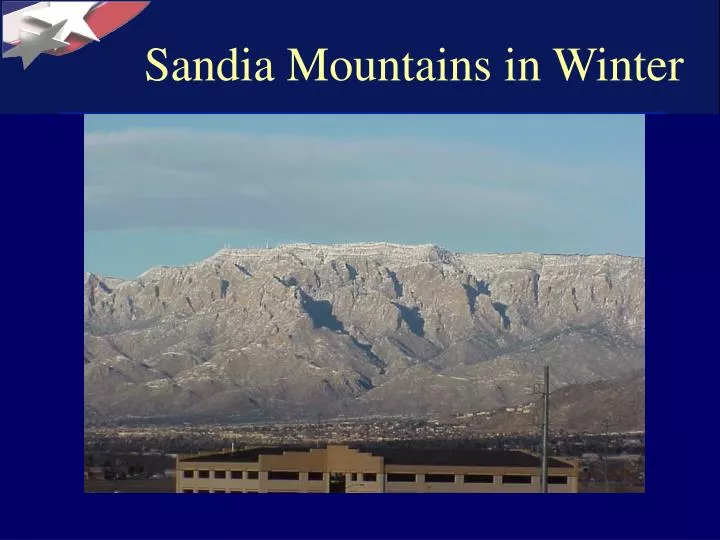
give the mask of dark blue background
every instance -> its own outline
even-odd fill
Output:
[[[647,287],[647,493],[634,495],[605,494],[545,497],[537,495],[414,495],[356,496],[269,495],[257,498],[187,497],[172,495],[84,495],[80,477],[83,459],[80,291],[79,277],[83,268],[82,246],[83,122],[80,116],[1,117],[0,146],[3,151],[3,207],[0,228],[3,232],[2,305],[5,327],[2,364],[3,390],[1,397],[3,451],[2,483],[5,497],[0,525],[0,534],[9,537],[125,538],[134,537],[198,538],[227,537],[302,537],[306,538],[371,537],[444,538],[454,537],[619,538],[720,538],[717,516],[717,487],[714,466],[718,440],[716,412],[720,367],[714,347],[717,324],[714,312],[720,293],[714,278],[717,204],[713,195],[720,153],[720,116],[646,117]],[[67,315],[76,308],[77,318]]]
[[[1,112],[470,112],[631,112],[714,113],[718,112],[718,0],[666,3],[617,0],[590,3],[566,0],[551,2],[449,2],[417,3],[380,1],[350,2],[189,2],[155,0],[133,22],[97,42],[65,57],[40,56],[24,73],[19,58],[0,61]],[[297,47],[310,58],[317,47],[328,47],[330,56],[359,57],[437,56],[438,47],[446,47],[448,57],[490,57],[494,73],[489,82],[444,82],[328,83],[284,81],[289,69],[288,47]],[[147,51],[154,47],[166,47],[170,56],[222,58],[230,48],[248,46],[255,57],[271,57],[278,78],[272,83],[244,82],[147,83],[145,77]],[[558,47],[605,47],[608,56],[685,57],[685,64],[680,66],[680,82],[565,82],[552,49]],[[518,56],[536,56],[540,62],[542,82],[504,83],[504,58],[510,45]]]

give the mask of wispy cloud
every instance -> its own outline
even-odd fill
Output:
[[[85,135],[85,230],[113,230],[140,227],[176,227],[218,229],[254,229],[282,235],[290,231],[311,240],[325,237],[329,229],[334,235],[365,236],[368,240],[405,237],[434,239],[444,235],[492,234],[500,229],[511,235],[566,235],[580,242],[584,233],[590,239],[601,233],[621,235],[629,217],[613,210],[613,203],[626,211],[631,200],[642,212],[643,166],[616,165],[611,158],[584,166],[528,158],[518,149],[422,137],[375,138],[265,135],[246,133],[184,129],[138,129],[112,132],[90,132]]]

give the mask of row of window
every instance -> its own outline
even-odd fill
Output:
[[[424,475],[425,477],[425,482],[432,483],[455,483],[455,474],[431,474],[429,473]],[[405,482],[414,483],[417,479],[417,475],[412,473],[392,473],[387,475],[387,482]],[[465,474],[463,478],[464,483],[493,483],[493,475],[473,474]]]
[[[288,471],[268,471],[268,480],[300,481],[300,473]],[[424,475],[426,483],[455,483],[455,474],[437,474],[429,473]],[[494,483],[494,475],[481,474],[464,474],[463,483]],[[529,475],[502,475],[502,484],[531,484],[533,478]],[[387,482],[416,482],[418,476],[413,473],[389,473],[387,477]],[[242,479],[245,472],[245,478],[251,480],[257,480],[259,475],[258,471],[230,471],[230,479]],[[373,482],[377,481],[377,475],[373,473],[351,473],[351,481],[358,481]],[[567,476],[548,476],[548,484],[568,484]],[[323,472],[308,472],[308,481],[323,481]],[[217,469],[214,473],[214,479],[227,479],[227,471]],[[197,478],[204,479],[210,479],[210,470],[199,470]],[[183,478],[194,478],[194,470],[184,470]]]
[[[287,471],[268,471],[268,480],[283,480],[300,481],[300,473]],[[230,479],[242,479],[257,480],[259,476],[258,471],[230,471]],[[377,480],[377,475],[374,473],[352,473],[352,481],[358,481],[358,477],[367,482],[373,482]],[[308,481],[323,481],[323,472],[308,472]],[[214,479],[226,479],[228,471],[222,470],[212,471]],[[197,478],[204,479],[209,479],[211,471],[207,470],[197,470]],[[183,477],[189,479],[196,478],[194,470],[183,470]]]
[[[241,471],[235,470],[231,471],[219,470],[212,471],[214,479],[224,479],[228,478],[228,471],[231,479],[242,480],[242,479],[255,480],[259,478],[259,471]],[[268,474],[268,480],[299,480],[299,472],[271,471]],[[211,470],[183,470],[183,477],[190,479],[194,478],[205,479],[210,479]],[[323,481],[323,472],[308,472],[308,481]],[[194,475],[197,471],[197,476]]]
[[[300,472],[284,471],[268,471],[268,480],[281,480],[300,481]],[[373,482],[377,481],[377,473],[351,473],[351,481],[358,481]],[[308,481],[323,481],[323,472],[308,472]]]
[[[281,480],[300,481],[300,472],[282,471],[268,471],[268,480]],[[308,481],[323,481],[323,472],[308,472]]]
[[[244,478],[250,480],[257,480],[259,476],[258,471],[242,471],[234,470],[230,472],[230,479],[236,479],[240,480]],[[222,470],[217,470],[212,472],[214,473],[213,478],[218,479],[226,479],[228,471]],[[198,470],[197,478],[204,479],[210,479],[210,470]],[[183,470],[183,478],[195,478],[195,470]]]
[[[377,481],[377,473],[351,473],[351,481],[355,482],[356,481],[374,482]]]
[[[232,494],[249,493],[259,493],[256,491],[249,491],[245,492],[237,490],[223,491],[213,490],[215,491],[207,490],[197,490],[195,491],[191,489],[184,489],[181,493],[228,493]]]
[[[486,483],[490,484],[494,482],[494,475],[476,474],[464,474],[462,482],[475,484],[480,483]],[[502,484],[532,484],[532,475],[502,475]],[[425,482],[430,483],[455,483],[455,475],[451,474],[424,474]],[[416,482],[417,474],[392,473],[387,475],[387,482],[408,482],[412,483]],[[568,476],[548,476],[548,484],[567,484],[568,480]]]

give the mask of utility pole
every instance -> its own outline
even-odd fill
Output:
[[[549,424],[549,366],[544,366],[544,372],[543,395],[543,414],[542,437],[542,460],[541,481],[542,493],[548,493],[548,446]]]
[[[607,463],[609,452],[609,431],[610,423],[608,419],[605,419],[603,423],[604,429],[603,437],[604,443],[604,455],[602,459],[603,467],[605,490],[606,492],[610,492],[608,473],[608,463]]]
[[[542,396],[542,421],[535,415],[533,423],[536,428],[539,421],[541,422],[542,435],[541,448],[541,493],[548,493],[548,455],[549,433],[549,398],[550,394],[549,385],[549,366],[544,366],[544,370],[543,384],[535,383],[532,388],[532,394]]]

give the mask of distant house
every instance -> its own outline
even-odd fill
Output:
[[[617,455],[607,456],[607,460],[620,461],[638,461],[643,460],[644,456],[640,454],[621,454]]]

